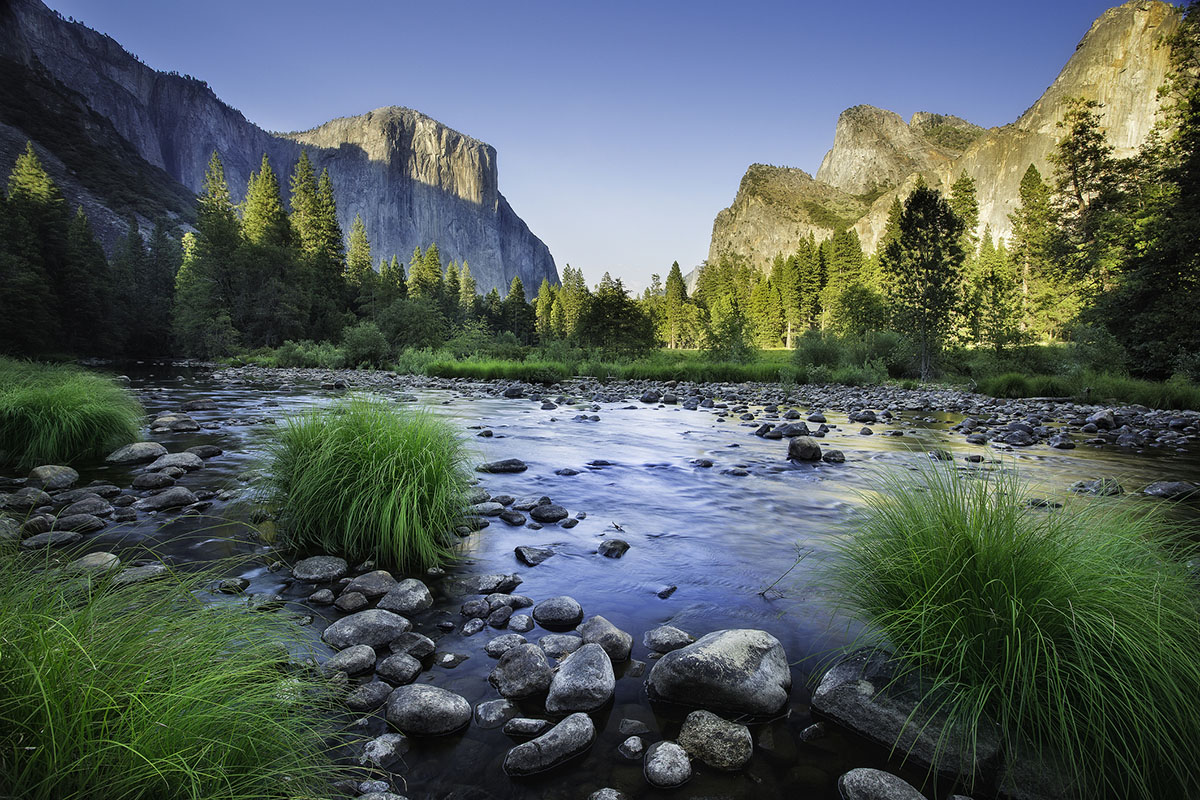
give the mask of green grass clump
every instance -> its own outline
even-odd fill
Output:
[[[559,382],[568,378],[573,374],[570,366],[564,363],[540,361],[513,361],[493,359],[479,360],[441,361],[430,363],[425,368],[426,374],[434,377],[471,379],[478,380],[519,380],[547,384]]]
[[[1010,372],[980,378],[976,389],[981,393],[1000,398],[1063,397],[1083,402],[1141,404],[1152,408],[1171,409],[1200,409],[1200,386],[1183,379],[1177,378],[1162,382],[1147,381],[1105,372],[1084,371],[1065,375],[1026,374],[1017,372]]]
[[[1079,797],[1186,797],[1200,789],[1200,765],[1193,750],[1200,739],[1200,618],[1197,588],[1184,560],[1187,552],[1156,518],[1112,502],[1076,500],[1057,512],[1029,508],[1024,487],[1012,473],[991,470],[963,476],[949,466],[925,466],[915,474],[883,478],[879,493],[867,497],[866,513],[840,544],[831,581],[847,608],[896,653],[902,666],[929,683],[926,711],[946,710],[952,722],[969,730],[982,718],[997,723],[1007,751],[1038,754],[1064,765]]]
[[[195,595],[216,573],[171,574],[156,582],[121,587],[108,576],[87,580],[59,569],[32,569],[9,549],[2,549],[0,563],[5,576],[0,591],[0,796],[30,800],[82,800],[101,797],[116,800],[193,800],[321,797],[335,769],[325,743],[336,708],[329,684],[314,673],[288,665],[286,645],[302,647],[301,630],[285,616],[251,611],[242,603],[202,603]]]
[[[0,462],[24,469],[43,464],[68,463],[76,459],[102,456],[123,445],[140,438],[143,410],[131,395],[108,378],[70,366],[37,364],[0,358]]]
[[[467,452],[455,428],[424,411],[401,410],[387,401],[357,397],[327,408],[298,415],[285,424],[269,450],[264,499],[279,508],[280,530],[286,544],[300,551],[337,554],[354,561],[372,559],[382,568],[420,570],[448,561],[454,556],[455,526],[461,523],[467,508],[466,493],[470,477],[465,468]]]

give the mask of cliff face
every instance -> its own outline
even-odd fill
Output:
[[[221,100],[200,80],[151,70],[128,53],[113,39],[59,17],[37,0],[0,0],[0,56],[28,69],[41,71],[77,94],[128,143],[137,156],[194,192],[200,189],[210,153],[220,152],[232,192],[238,197],[265,152],[284,183],[302,149],[307,149],[316,169],[330,168],[343,227],[347,232],[356,213],[364,217],[375,255],[397,254],[405,261],[413,249],[437,241],[444,260],[468,261],[481,291],[494,287],[504,290],[515,274],[535,290],[543,278],[559,280],[552,255],[499,194],[494,149],[410,109],[390,108],[331,122],[307,132],[278,136],[258,128]]]
[[[897,114],[866,106],[850,108],[840,116],[833,145],[816,176],[816,181],[857,196],[887,188],[853,224],[866,250],[874,249],[884,229],[893,198],[907,196],[919,176],[945,193],[963,170],[975,180],[980,209],[980,230],[989,225],[996,236],[1008,237],[1012,230],[1007,216],[1019,205],[1019,183],[1031,163],[1048,179],[1053,171],[1048,160],[1063,132],[1057,127],[1072,97],[1098,100],[1102,128],[1120,157],[1136,151],[1156,122],[1159,106],[1157,91],[1168,73],[1170,52],[1164,41],[1179,28],[1179,11],[1160,0],[1133,0],[1102,14],[1083,38],[1052,85],[1021,117],[1009,125],[986,131],[955,117],[917,113],[907,125]],[[717,216],[712,242],[720,242],[724,251],[752,254],[756,263],[763,264],[757,242],[775,240],[786,253],[795,246],[784,223],[776,233],[757,221],[754,241],[739,236],[742,212],[737,201]],[[804,187],[795,197],[811,196],[812,187]]]

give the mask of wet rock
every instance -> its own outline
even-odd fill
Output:
[[[1049,446],[1056,449],[1074,449],[1076,446],[1074,442],[1067,436],[1062,434],[1058,434],[1049,438],[1048,443]]]
[[[666,653],[682,648],[694,642],[695,638],[681,629],[667,625],[644,632],[643,639],[643,644],[653,652]]]
[[[526,521],[526,517],[518,511],[507,509],[498,514],[498,518],[510,526],[518,527],[524,525]]]
[[[522,511],[527,512],[540,505],[547,505],[551,504],[551,499],[547,496],[538,496],[536,497],[527,497],[516,500],[513,504],[513,508],[518,511]]]
[[[368,609],[342,618],[327,627],[321,637],[324,641],[339,650],[358,644],[366,644],[378,649],[388,644],[411,627],[409,621],[403,617],[382,609]]]
[[[472,636],[482,631],[486,624],[482,618],[474,618],[467,621],[462,627],[461,632],[463,636]]]
[[[355,711],[370,711],[383,706],[393,691],[393,687],[386,683],[379,681],[371,681],[352,690],[345,700],[346,706]]]
[[[840,464],[845,463],[845,455],[841,450],[831,449],[824,452],[821,459],[823,462],[833,464]]]
[[[668,701],[723,711],[753,715],[776,714],[786,703],[791,681],[789,666],[782,646],[777,639],[764,631],[749,629],[734,629],[710,633],[692,644],[665,654],[652,668],[648,681],[651,696]]]
[[[345,587],[344,592],[359,592],[369,599],[374,599],[383,597],[398,586],[397,582],[391,574],[384,570],[373,570],[355,578]]]
[[[529,513],[531,518],[538,522],[545,524],[557,522],[564,519],[568,516],[568,510],[559,505],[551,503],[535,506]]]
[[[369,602],[365,595],[359,592],[351,592],[347,591],[342,593],[337,599],[334,604],[337,609],[345,613],[351,613],[362,610],[368,606]]]
[[[87,554],[73,561],[68,567],[73,571],[91,573],[100,573],[119,568],[121,563],[119,557],[112,553],[100,551]]]
[[[574,634],[549,634],[539,639],[538,644],[550,658],[561,658],[578,650],[584,643],[582,637]]]
[[[1117,427],[1115,415],[1113,409],[1106,409],[1093,413],[1086,418],[1086,423],[1092,425],[1101,430],[1111,430]]]
[[[627,542],[621,539],[610,539],[602,542],[598,547],[597,552],[604,557],[618,559],[620,558],[629,550],[630,546]]]
[[[529,566],[536,566],[542,563],[554,555],[554,551],[548,548],[529,546],[517,546],[514,551],[518,560]]]
[[[178,468],[187,471],[193,471],[203,467],[203,460],[197,454],[186,452],[162,455],[146,467],[146,471],[159,471],[169,468]]]
[[[692,776],[691,764],[687,753],[676,743],[668,741],[654,743],[647,751],[644,764],[644,774],[648,783],[657,788],[675,788],[687,782]]]
[[[158,490],[172,486],[176,483],[176,479],[170,475],[161,472],[145,473],[137,475],[131,483],[133,489]]]
[[[1071,492],[1101,496],[1113,496],[1123,494],[1124,489],[1116,479],[1108,477],[1087,481],[1078,481],[1070,487]]]
[[[196,496],[190,491],[183,487],[173,486],[161,492],[139,500],[133,504],[133,508],[140,511],[157,511],[175,508],[180,508],[198,502]]]
[[[244,593],[246,589],[250,587],[250,580],[243,578],[237,577],[235,578],[224,578],[216,582],[212,589],[215,593],[235,595]]]
[[[523,582],[519,575],[513,574],[487,574],[483,575],[464,575],[447,577],[441,584],[441,588],[451,597],[460,597],[473,594],[490,594],[496,592],[510,592]]]
[[[193,454],[199,456],[201,459],[206,460],[222,455],[224,452],[221,448],[214,445],[199,445],[187,448],[184,452]]]
[[[401,634],[390,642],[389,647],[393,653],[405,653],[417,659],[424,659],[435,652],[435,644],[429,637],[413,631],[409,631]]]
[[[75,544],[82,540],[82,534],[71,531],[55,531],[35,534],[24,539],[20,543],[22,548],[31,550],[40,548],[66,546]]]
[[[666,585],[659,588],[656,592],[656,596],[661,599],[666,599],[673,595],[677,590],[678,587],[674,585]]]
[[[526,463],[519,459],[512,458],[489,462],[480,465],[476,468],[478,472],[497,474],[519,473],[524,471],[528,468]]]
[[[502,504],[489,501],[473,505],[470,509],[470,512],[481,516],[497,516],[506,510]]]
[[[489,641],[485,646],[485,653],[492,658],[500,658],[510,649],[516,646],[527,643],[526,637],[518,633],[507,633],[499,636]]]
[[[0,508],[21,512],[26,512],[38,507],[50,505],[53,501],[50,495],[36,487],[26,487],[10,494],[0,494]]]
[[[168,453],[165,446],[156,442],[136,442],[120,448],[107,456],[106,461],[110,463],[123,465],[130,464],[149,463]]]
[[[510,736],[519,737],[534,737],[542,735],[552,727],[552,723],[546,720],[517,717],[506,722],[503,728],[503,733]]]
[[[533,617],[536,622],[543,627],[552,630],[572,629],[583,620],[583,610],[579,603],[569,596],[555,596],[542,601],[533,607]]]
[[[281,596],[272,592],[258,592],[250,595],[247,599],[247,606],[251,611],[260,612],[273,612],[283,607],[285,599]]]
[[[1190,499],[1200,490],[1200,486],[1191,483],[1180,481],[1159,481],[1150,484],[1143,489],[1144,494],[1165,499],[1175,500]]]
[[[610,787],[604,787],[592,793],[588,796],[587,800],[630,800],[629,796],[620,791]]]
[[[60,516],[53,521],[52,528],[59,531],[73,531],[81,533],[89,533],[103,528],[106,524],[102,519],[90,514],[73,514]]]
[[[83,497],[72,503],[61,512],[62,517],[79,514],[85,514],[95,516],[106,516],[111,514],[114,510],[112,505],[102,498],[96,495],[92,495]]]
[[[27,487],[44,489],[50,491],[67,489],[74,485],[79,479],[79,473],[70,467],[58,465],[45,465],[36,467],[30,471],[26,481]]]
[[[422,666],[419,660],[411,655],[404,653],[394,653],[381,661],[376,668],[377,676],[392,685],[397,686],[412,683],[422,671]]]
[[[615,688],[615,679],[610,658],[599,644],[587,643],[564,659],[552,679],[546,701],[546,710],[553,715],[578,711],[589,712],[600,708],[612,699]]]
[[[504,628],[513,614],[513,609],[509,606],[500,606],[489,613],[486,619],[486,624],[494,628]]]
[[[483,729],[492,729],[500,727],[510,720],[518,716],[519,712],[518,706],[510,700],[502,699],[489,701],[478,704],[475,708],[475,721],[477,726]]]
[[[633,637],[625,631],[619,629],[604,617],[600,615],[595,615],[582,624],[579,628],[583,641],[588,644],[594,643],[600,645],[613,662],[622,662],[629,659],[632,647]]]
[[[140,584],[163,577],[169,572],[168,567],[161,563],[152,563],[123,569],[113,580],[114,586],[124,586]]]
[[[330,605],[335,601],[335,597],[332,591],[328,589],[322,589],[312,593],[308,597],[308,602],[318,605]]]
[[[533,630],[534,624],[533,619],[528,615],[522,614],[520,615],[515,615],[509,620],[508,629],[520,633],[525,633]]]
[[[360,766],[370,766],[384,770],[390,770],[403,756],[409,749],[407,738],[401,734],[393,733],[386,733],[368,742],[363,746],[362,753],[358,760]]]
[[[752,755],[753,741],[749,730],[746,726],[726,720],[705,710],[699,710],[690,713],[685,720],[678,738],[679,745],[691,756],[716,769],[725,770],[736,770],[745,765]]]
[[[639,760],[644,756],[645,748],[642,738],[638,736],[630,736],[618,746],[618,753],[624,757],[631,760]]]
[[[595,740],[595,728],[591,719],[584,713],[573,713],[562,720],[549,731],[535,739],[516,746],[505,757],[503,767],[506,774],[513,777],[531,775],[548,770],[586,752]]]
[[[647,390],[640,398],[640,402],[650,404],[659,403],[663,396],[658,392],[654,390]]]
[[[407,615],[428,609],[433,605],[433,598],[426,584],[418,579],[409,578],[401,581],[380,598],[375,606],[402,615]]]
[[[821,448],[815,440],[807,436],[798,436],[789,440],[787,455],[788,460],[799,462],[814,462],[821,460]]]
[[[376,663],[376,652],[370,645],[354,645],[335,654],[322,665],[323,669],[330,673],[340,671],[352,676],[367,672],[374,668]]]
[[[347,563],[344,559],[332,556],[322,555],[304,559],[296,563],[292,569],[292,574],[297,580],[312,583],[324,583],[338,580],[346,575],[348,571]]]
[[[549,688],[552,677],[552,670],[541,647],[531,644],[521,644],[506,651],[488,677],[489,681],[503,697],[517,699],[545,693]]]
[[[838,781],[838,789],[843,800],[924,800],[924,795],[911,785],[897,776],[879,770],[867,768],[856,768],[841,776]]]
[[[618,729],[620,734],[626,736],[648,734],[652,731],[644,722],[628,718],[624,718],[620,721]]]
[[[410,684],[395,689],[387,699],[386,718],[393,727],[408,736],[439,736],[455,732],[467,726],[473,717],[470,703],[463,697],[447,690],[424,684]]]

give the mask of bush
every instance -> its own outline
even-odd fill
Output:
[[[275,365],[279,367],[294,368],[341,369],[347,362],[343,351],[329,342],[315,343],[309,340],[297,342],[288,340],[278,348],[274,356]]]
[[[528,362],[493,360],[468,360],[466,361],[439,361],[428,364],[425,369],[426,374],[436,377],[482,380],[518,380],[549,384],[559,382],[573,375],[569,365],[549,362]]]
[[[283,615],[252,613],[242,604],[199,602],[194,595],[217,574],[170,575],[161,581],[120,587],[108,575],[88,579],[56,569],[32,569],[9,550],[0,550],[4,580],[0,587],[0,640],[5,644],[0,660],[0,796],[36,800],[99,797],[127,800],[324,797],[333,767],[323,739],[333,733],[329,722],[336,713],[328,682],[308,671],[287,672],[288,645],[301,650],[310,639]]]
[[[423,570],[452,559],[456,541],[455,526],[461,524],[467,511],[466,491],[470,477],[464,467],[467,453],[454,427],[424,411],[401,411],[387,401],[357,397],[327,408],[304,413],[289,420],[269,448],[263,498],[279,509],[280,530],[285,544],[299,551],[338,554],[354,562],[372,558],[381,569]]]
[[[347,364],[355,367],[384,368],[391,355],[391,349],[386,338],[375,323],[370,321],[363,321],[343,331],[342,346]]]
[[[402,374],[414,374],[423,375],[428,374],[428,365],[443,360],[449,355],[442,352],[436,352],[430,348],[415,349],[409,348],[402,351],[396,358],[393,367],[396,372]]]
[[[920,676],[932,689],[922,701],[932,713],[942,706],[952,722],[971,730],[981,718],[998,724],[1007,753],[1039,753],[1064,765],[1082,797],[1187,797],[1200,788],[1200,768],[1192,752],[1200,734],[1200,609],[1180,538],[1169,536],[1157,519],[1110,502],[1078,499],[1058,512],[1030,508],[1025,489],[1013,472],[997,470],[961,475],[948,466],[924,466],[914,482],[907,474],[886,477],[838,547],[830,578],[845,607],[895,652],[903,671]]]
[[[832,333],[816,330],[808,330],[797,339],[793,355],[794,363],[798,366],[813,366],[834,369],[842,365],[845,360],[843,356],[844,349],[841,339]]]
[[[70,366],[49,366],[0,358],[0,462],[24,469],[43,464],[68,463],[78,459],[103,456],[120,446],[139,439],[143,416],[142,408],[129,393],[108,378]]]

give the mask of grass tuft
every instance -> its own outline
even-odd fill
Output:
[[[456,540],[454,527],[462,522],[467,509],[466,491],[471,477],[465,468],[467,452],[455,428],[425,411],[401,410],[386,401],[357,397],[327,408],[301,414],[288,421],[270,448],[264,498],[279,509],[280,530],[285,544],[300,551],[338,554],[354,561],[372,558],[382,569],[421,570],[453,559]]]
[[[999,726],[1008,752],[1034,753],[1065,765],[1080,797],[1193,797],[1200,786],[1200,767],[1193,750],[1200,737],[1200,617],[1196,584],[1184,562],[1188,550],[1156,518],[1116,503],[1077,499],[1058,512],[1028,508],[1026,489],[1012,472],[993,470],[964,476],[948,466],[928,465],[915,474],[882,477],[878,493],[868,497],[866,514],[839,545],[830,579],[846,607],[895,652],[902,665],[935,688],[924,702],[947,696],[951,721],[971,730],[978,719],[990,719]]]
[[[38,364],[0,358],[0,462],[24,469],[44,464],[67,463],[77,459],[103,456],[120,446],[139,439],[143,412],[134,398],[110,379],[71,366]]]
[[[325,742],[336,709],[330,685],[311,671],[288,664],[287,646],[302,647],[301,630],[284,615],[250,612],[243,603],[203,603],[195,596],[218,572],[170,573],[160,581],[121,587],[104,575],[87,580],[39,561],[33,565],[8,548],[0,548],[0,610],[0,796],[36,800],[80,800],[101,797],[119,800],[186,800],[319,797],[326,794],[333,767]]]

